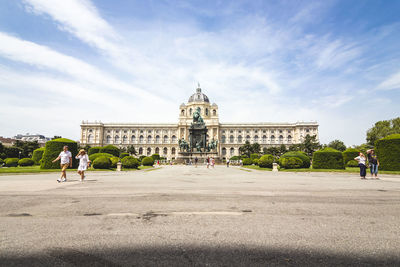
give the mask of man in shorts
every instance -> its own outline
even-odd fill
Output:
[[[61,164],[61,175],[60,179],[57,179],[58,182],[66,182],[66,170],[68,167],[72,167],[72,155],[70,151],[68,151],[68,146],[64,146],[63,149],[63,150],[55,160],[53,160],[53,163],[61,159],[60,166]]]

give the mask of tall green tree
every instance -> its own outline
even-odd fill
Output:
[[[276,157],[276,156],[280,156],[280,151],[278,147],[267,147],[269,148],[264,148],[263,151],[264,154],[270,154]]]
[[[399,117],[389,120],[384,120],[376,122],[374,126],[367,131],[367,134],[366,139],[368,144],[374,146],[376,141],[389,135],[392,134],[400,133],[400,117]]]
[[[316,135],[310,136],[311,135],[306,135],[302,143],[301,144],[302,151],[303,151],[308,155],[311,157],[315,151],[321,148],[321,146],[317,139]]]
[[[127,151],[129,154],[134,155],[136,156],[137,154],[137,152],[134,146],[132,145],[130,146],[128,146]]]
[[[260,144],[256,143],[252,144],[248,141],[247,140],[243,146],[239,147],[239,151],[240,155],[248,157],[250,157],[251,154],[258,153],[256,154],[260,153],[261,148]]]
[[[331,141],[327,146],[343,152],[344,151],[346,150],[346,146],[345,146],[344,142],[341,141],[336,139],[336,140]]]
[[[39,143],[36,141],[25,141],[17,140],[14,145],[14,147],[19,148],[21,152],[20,157],[22,158],[31,157],[33,153],[34,150],[40,147]]]

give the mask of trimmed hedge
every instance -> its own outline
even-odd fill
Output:
[[[18,165],[21,166],[32,166],[36,163],[30,158],[22,158],[24,159],[20,159],[18,162]]]
[[[154,159],[151,157],[145,157],[144,159],[143,157],[142,164],[144,166],[153,166],[154,164]]]
[[[117,147],[112,145],[109,145],[105,146],[100,149],[100,153],[108,153],[113,155],[117,157],[119,157],[120,153],[120,149]]]
[[[72,140],[64,138],[57,138],[59,139],[54,139],[46,143],[45,150],[43,154],[40,166],[41,169],[56,169],[60,168],[60,161],[55,162],[53,163],[52,161],[57,158],[65,145],[67,145],[72,155],[72,168],[77,168],[78,164],[78,160],[74,159],[77,154],[78,146],[76,142]]]
[[[285,158],[280,158],[279,163],[282,168],[289,169],[293,169],[300,168],[303,166],[303,162],[300,158],[294,157],[287,157]]]
[[[5,166],[8,167],[17,167],[18,165],[18,163],[19,159],[17,158],[8,158],[6,159],[5,160]]]
[[[254,160],[253,161],[253,164],[255,159],[259,159],[260,157],[260,155],[256,153],[254,153],[250,155],[250,159]]]
[[[139,166],[139,161],[135,158],[132,156],[126,156],[128,157],[124,157],[121,162],[123,167],[126,168],[133,168],[137,169]]]
[[[113,168],[117,168],[117,164],[120,160],[120,158],[116,157],[112,157],[110,158],[111,162],[111,167]]]
[[[347,165],[347,163],[351,160],[355,160],[353,159],[360,155],[359,154],[360,150],[353,148],[347,148],[346,150],[342,152],[343,156],[344,164]],[[357,165],[358,167],[358,162]]]
[[[272,168],[272,167],[274,160],[274,156],[270,154],[266,154],[262,156],[258,161],[259,168],[260,167],[265,168]]]
[[[386,137],[375,142],[375,150],[378,157],[380,170],[396,171],[400,171],[400,134],[393,134]]]
[[[352,159],[353,160],[349,160],[345,165],[348,167],[358,167],[359,164],[356,160]]]
[[[114,157],[114,155],[107,153],[97,153],[90,155],[89,158],[91,161],[94,161],[96,158],[104,156],[105,157],[110,158]]]
[[[35,165],[39,165],[45,150],[45,147],[41,147],[43,148],[39,148],[33,151],[32,160],[33,160]]]
[[[291,151],[282,155],[280,158],[285,158],[294,157],[298,158],[302,160],[302,163],[301,168],[309,168],[311,164],[311,160],[310,159],[306,154],[305,152],[299,151]]]
[[[130,155],[129,153],[120,153],[119,157],[122,159],[123,158],[127,156],[131,156]]]
[[[110,158],[103,156],[99,156],[101,157],[97,157],[93,162],[93,168],[98,169],[108,169],[110,168],[112,163],[110,159]],[[99,154],[98,152],[97,154]]]
[[[158,154],[154,154],[150,156],[152,157],[154,161],[159,160],[160,160],[160,155]]]
[[[240,160],[240,156],[233,156],[229,159],[232,160]]]
[[[344,165],[342,152],[339,151],[329,147],[314,152],[313,157],[313,163],[312,167],[315,169],[345,169],[345,165]]]
[[[244,158],[242,161],[243,165],[252,165],[253,161],[249,158]]]
[[[89,147],[88,154],[89,156],[93,154],[100,153],[100,149],[101,151],[102,147],[91,147],[90,149]]]

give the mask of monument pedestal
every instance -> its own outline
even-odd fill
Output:
[[[198,160],[198,164],[203,164],[208,157],[210,158],[214,158],[216,164],[217,163],[222,163],[222,160],[218,157],[218,153],[210,151],[211,152],[178,152],[178,156],[175,162],[179,164],[189,164],[190,161],[194,164],[196,156]]]

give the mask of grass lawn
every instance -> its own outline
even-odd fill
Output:
[[[40,169],[40,166],[31,166],[27,167],[4,167],[0,168],[0,174],[10,174],[29,173],[35,173],[56,172],[60,172],[60,169]],[[86,171],[92,172],[93,171],[114,171],[117,169],[108,169],[110,170],[104,169],[95,169],[91,168]],[[139,170],[144,170],[153,168],[155,167],[149,166],[139,166]],[[76,169],[67,169],[67,172],[75,172],[78,170]],[[136,170],[138,169],[121,169],[124,171],[131,171]]]

